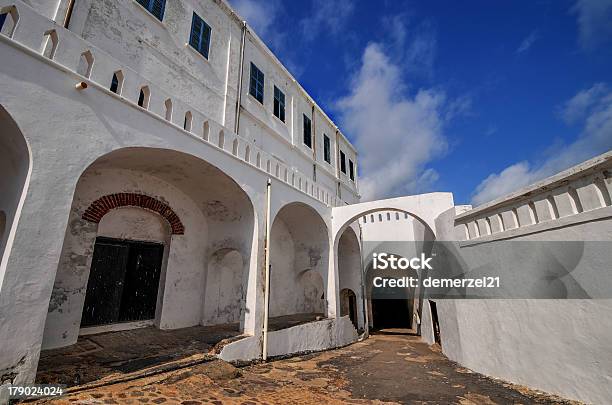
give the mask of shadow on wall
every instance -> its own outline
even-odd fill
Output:
[[[0,212],[0,257],[2,265],[0,267],[0,286],[2,282],[4,269],[12,243],[10,239],[11,231],[19,216],[19,206],[27,186],[27,181],[30,168],[30,153],[28,145],[21,131],[9,113],[0,105],[0,149],[2,156],[0,160]]]

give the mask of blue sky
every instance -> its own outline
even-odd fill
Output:
[[[232,4],[359,149],[361,188],[365,200],[432,191],[452,191],[457,204],[470,203],[478,205],[557,172],[612,148],[612,0],[451,1],[262,0],[229,0]]]

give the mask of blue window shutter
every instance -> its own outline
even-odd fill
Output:
[[[201,46],[201,52],[208,60],[210,43],[211,29],[203,20],[202,23],[202,38],[200,46]]]
[[[150,8],[151,13],[157,17],[161,22],[163,19],[165,8],[165,0],[149,0],[151,1]]]
[[[200,39],[202,27],[201,21],[202,23],[202,21],[194,12],[192,20],[192,25],[190,39],[190,45],[197,50],[199,50],[200,43]]]
[[[7,13],[5,13],[0,15],[0,30],[1,30],[4,24],[6,19]]]
[[[150,0],[137,0],[137,1],[140,5],[144,7],[148,10],[149,10],[149,4]]]

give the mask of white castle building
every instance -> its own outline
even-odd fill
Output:
[[[367,336],[367,327],[376,325],[376,302],[367,299],[362,248],[367,241],[413,240],[415,252],[427,250],[423,241],[454,241],[457,255],[488,256],[505,240],[541,240],[612,241],[612,153],[605,154],[548,179],[476,209],[454,205],[452,193],[435,193],[360,203],[357,150],[249,27],[224,0],[0,0],[0,385],[33,383],[41,352],[76,344],[79,335],[142,327],[170,330],[199,325],[235,325],[238,338],[222,347],[218,356],[226,360],[245,360],[339,347]],[[429,343],[439,340],[446,356],[475,371],[580,400],[603,403],[612,398],[612,303],[608,300],[423,300],[415,296],[409,312],[401,312]],[[307,314],[308,322],[268,332],[268,320]],[[586,252],[584,266],[602,271],[602,255]]]

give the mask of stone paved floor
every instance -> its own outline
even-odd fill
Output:
[[[198,326],[173,330],[161,330],[153,327],[102,333],[80,337],[75,345],[63,348],[43,351],[39,364],[36,382],[65,384],[70,387],[100,381],[110,381],[127,378],[132,374],[155,367],[175,367],[179,364],[192,363],[212,358],[219,346],[238,337],[238,323],[209,326]],[[270,318],[269,330],[278,330],[313,321],[324,316],[318,313],[306,313]]]
[[[181,404],[186,405],[209,404],[311,404],[376,403],[459,404],[570,404],[571,402],[484,377],[458,366],[441,355],[435,346],[429,347],[414,336],[393,334],[379,334],[345,348],[238,368],[219,360],[153,376],[75,393],[49,402],[56,404]]]

